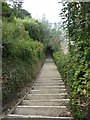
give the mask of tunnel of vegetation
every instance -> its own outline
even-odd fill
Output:
[[[3,81],[2,86],[2,97],[3,107],[16,97],[17,99],[18,92],[22,90],[23,87],[27,84],[32,81],[40,70],[40,69],[44,62],[45,58],[46,48],[48,52],[50,52],[50,50],[48,51],[48,49],[52,48],[53,44],[52,39],[56,39],[56,30],[51,28],[49,23],[44,16],[41,22],[32,18],[30,13],[29,13],[25,10],[21,9],[19,4],[17,5],[14,4],[13,7],[10,7],[6,2],[2,2],[2,11],[3,19],[2,17],[3,22],[2,27],[3,27],[2,34],[3,38],[2,39],[3,52],[2,53],[2,77]],[[51,46],[49,47],[47,49],[47,46]],[[52,38],[50,37],[51,35],[52,37]]]
[[[74,116],[75,120],[89,120],[90,116],[90,61],[90,8],[90,2],[70,2],[72,3],[63,2],[64,7],[63,7],[61,15],[64,20],[63,19],[63,24],[65,32],[67,32],[68,44],[68,53],[64,54],[63,50],[61,49],[60,40],[62,40],[60,28],[59,26],[54,25],[54,29],[53,27],[52,29],[48,21],[43,17],[42,21],[39,21],[32,18],[30,13],[27,12],[27,11],[17,7],[17,9],[14,5],[11,9],[8,4],[4,2],[2,3],[3,25],[3,32],[2,30],[3,39],[2,43],[3,47],[3,68],[2,72],[3,84],[2,88],[3,92],[3,104],[5,104],[12,100],[17,94],[18,91],[29,82],[32,81],[32,78],[35,77],[35,74],[40,71],[40,67],[44,63],[45,57],[45,52],[47,56],[53,55],[54,60],[57,66],[66,85],[69,95],[70,101],[68,106],[71,111],[73,116]],[[38,70],[34,69],[38,67]]]

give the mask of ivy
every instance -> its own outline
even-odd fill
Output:
[[[69,109],[70,109],[75,120],[89,120],[90,116],[89,114],[90,112],[90,107],[89,109],[90,103],[90,30],[89,26],[90,16],[90,2],[81,2],[77,1],[79,2],[69,2],[71,3],[63,2],[63,4],[64,6],[62,10],[61,17],[64,18],[63,21],[64,28],[66,28],[68,40],[69,40],[69,51],[67,55],[63,55],[65,54],[60,50],[57,51],[59,52],[55,52],[53,56],[56,63],[64,81],[68,90],[70,100],[69,105]]]

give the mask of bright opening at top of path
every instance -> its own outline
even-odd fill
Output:
[[[23,8],[29,12],[30,14],[31,12],[32,17],[38,19],[42,19],[42,16],[45,14],[46,19],[51,23],[56,23],[60,22],[60,19],[59,14],[61,10],[62,6],[62,5],[58,3],[60,1],[58,0],[22,0],[24,1],[23,6]]]

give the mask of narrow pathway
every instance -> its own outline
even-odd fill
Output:
[[[66,106],[69,100],[68,98],[67,100],[67,94],[64,83],[61,78],[56,66],[54,63],[52,58],[47,58],[45,63],[40,74],[38,79],[36,81],[33,87],[22,102],[18,105],[12,113],[7,116],[8,119],[11,120],[19,120],[23,119],[28,120],[61,120],[71,120],[74,118],[70,117],[70,113],[67,108]]]

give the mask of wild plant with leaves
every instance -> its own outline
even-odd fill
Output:
[[[66,85],[68,89],[70,98],[69,107],[70,108],[75,119],[76,120],[88,119],[89,120],[90,116],[89,114],[90,112],[90,107],[89,109],[90,103],[90,2],[75,2],[67,3],[63,2],[64,7],[63,7],[61,15],[63,19],[64,28],[66,28],[69,41],[69,52],[66,58],[66,61],[65,58],[61,53],[56,55],[54,53],[55,60],[58,61],[58,66],[61,72],[62,76],[66,83]],[[64,62],[65,60],[66,62]],[[62,66],[63,64],[63,68]]]

